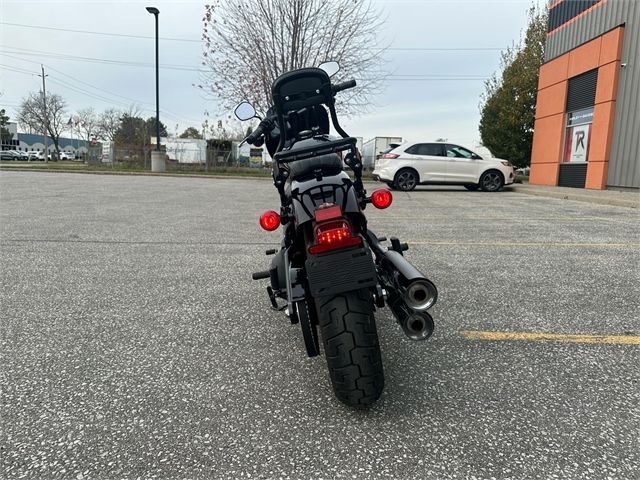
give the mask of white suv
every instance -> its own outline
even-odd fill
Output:
[[[406,191],[413,190],[418,184],[455,185],[461,185],[470,190],[498,191],[505,185],[511,185],[514,181],[514,171],[513,166],[509,161],[491,157],[482,157],[463,147],[453,144],[437,142],[427,143],[423,142],[405,143],[379,157],[373,172],[373,179],[377,181],[386,182],[389,187]]]

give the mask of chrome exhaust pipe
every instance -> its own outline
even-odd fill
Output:
[[[413,311],[402,298],[398,298],[391,307],[392,312],[401,326],[406,336],[414,341],[420,341],[428,339],[433,334],[434,328],[434,322],[432,316],[425,311]]]
[[[423,311],[429,309],[436,303],[438,295],[436,286],[404,258],[403,254],[382,247],[377,238],[372,232],[367,231],[367,240],[377,259],[376,264],[381,283],[388,286],[402,297],[412,311]]]
[[[427,279],[413,281],[405,288],[400,288],[399,290],[402,294],[407,305],[413,310],[422,311],[429,309],[437,301],[437,290],[434,284]]]

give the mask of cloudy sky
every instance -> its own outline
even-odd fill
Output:
[[[202,20],[206,1],[61,1],[1,0],[0,5],[0,104],[12,118],[22,98],[41,88],[40,65],[44,65],[47,76],[47,92],[59,93],[67,100],[70,114],[89,105],[99,111],[109,107],[125,107],[135,102],[145,109],[144,116],[155,116],[154,20],[144,7],[154,5],[160,10],[160,64],[168,67],[160,70],[161,119],[173,132],[177,123],[179,132],[191,125],[200,129],[206,111],[215,110],[215,105],[206,102],[192,84],[198,83],[198,69],[202,56]],[[499,68],[500,51],[519,38],[526,22],[531,0],[382,0],[373,2],[389,18],[380,34],[391,47],[387,53],[388,68],[394,72],[378,102],[379,106],[374,113],[342,122],[348,133],[366,140],[375,136],[400,136],[409,141],[432,140],[441,137],[474,148],[478,143],[479,98],[484,89],[483,81]]]

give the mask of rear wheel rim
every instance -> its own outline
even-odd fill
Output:
[[[398,177],[397,184],[400,189],[405,190],[410,190],[415,187],[415,179],[414,175],[410,172],[402,172]]]

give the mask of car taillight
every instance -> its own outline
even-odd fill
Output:
[[[379,159],[395,159],[399,157],[401,155],[397,154],[383,154],[379,156]]]
[[[347,221],[341,220],[339,221],[326,223],[317,226],[315,230],[316,240],[317,244],[310,247],[308,251],[312,254],[316,254],[340,248],[357,245],[361,244],[361,239],[359,236],[351,237],[351,227]]]
[[[380,209],[384,209],[390,206],[392,202],[393,198],[391,192],[386,189],[378,189],[372,193],[371,198],[371,202],[376,208]]]
[[[273,231],[277,229],[280,225],[280,216],[277,212],[273,211],[267,211],[262,214],[260,218],[260,226],[264,229],[268,231]]]

